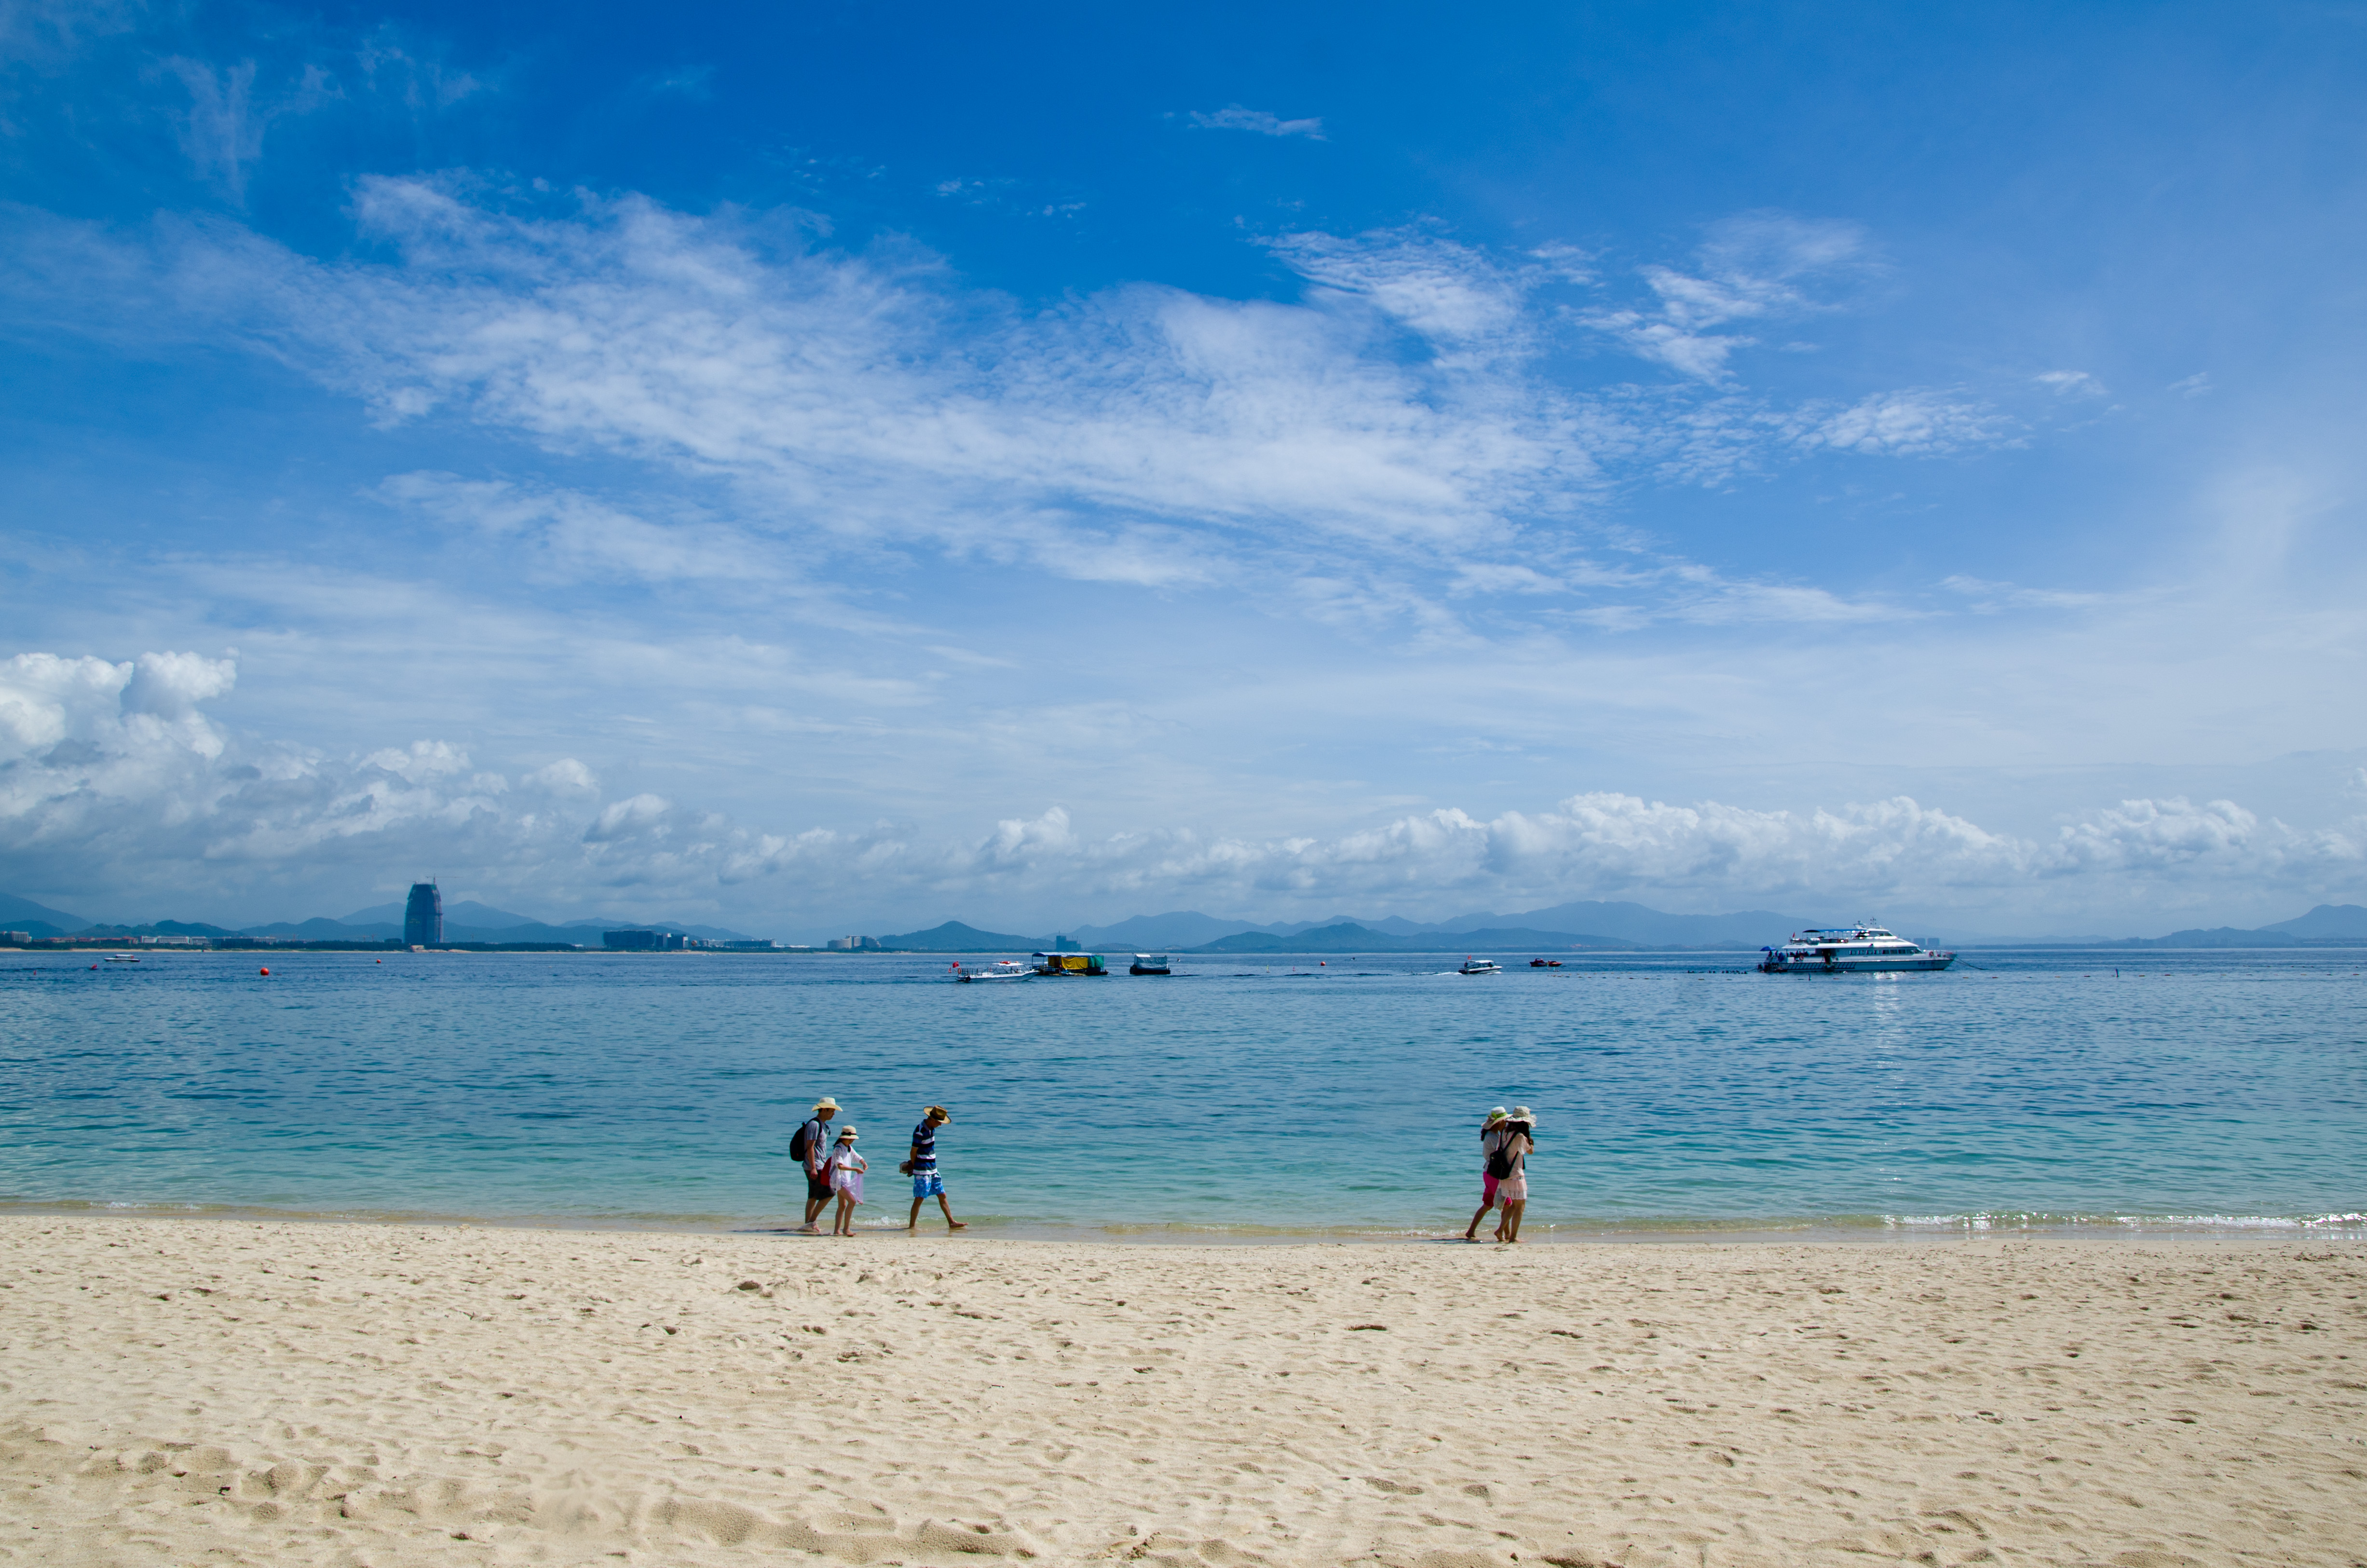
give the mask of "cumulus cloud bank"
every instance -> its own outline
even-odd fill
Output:
[[[1409,814],[1368,831],[1260,840],[1179,830],[1088,835],[1059,805],[962,836],[929,835],[889,823],[857,830],[769,831],[650,791],[608,799],[593,771],[571,757],[509,771],[481,768],[463,748],[432,739],[348,756],[242,743],[204,710],[235,681],[232,661],[160,653],[120,663],[31,653],[0,664],[0,865],[17,889],[103,893],[175,886],[222,899],[258,888],[374,887],[430,866],[483,895],[609,913],[699,910],[822,922],[852,911],[1205,905],[1269,917],[1361,906],[1433,915],[1461,905],[1544,903],[1581,897],[1639,896],[1691,907],[1813,898],[1867,905],[2022,895],[2049,908],[2144,897],[2162,908],[2187,907],[2233,888],[2271,887],[2313,897],[2358,888],[2367,872],[2367,816],[2330,829],[2300,830],[2226,801],[2130,800],[2085,813],[2045,838],[2014,837],[1903,797],[1802,813],[1593,791],[1483,820],[1453,807]]]

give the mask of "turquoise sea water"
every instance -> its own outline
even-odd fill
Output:
[[[954,1108],[941,1155],[957,1210],[991,1229],[1195,1237],[1458,1232],[1478,1201],[1477,1123],[1489,1105],[1527,1103],[1541,1118],[1529,1223],[1533,1235],[1837,1228],[1866,1233],[2021,1225],[2367,1229],[2367,952],[2181,953],[1976,951],[1944,975],[1761,977],[1738,955],[1639,955],[1467,980],[1434,960],[1186,960],[1175,977],[946,984],[945,960],[889,956],[270,955],[153,954],[130,966],[40,953],[0,956],[0,1201],[756,1227],[794,1221],[801,1189],[787,1142],[815,1096],[835,1095],[873,1164],[865,1223],[902,1222],[909,1190],[893,1171],[925,1102]]]

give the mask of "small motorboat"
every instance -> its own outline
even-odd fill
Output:
[[[1031,978],[1034,971],[1015,960],[1004,960],[976,971],[967,969],[957,961],[952,965],[954,978],[958,982],[1020,981]]]
[[[1467,957],[1456,972],[1466,975],[1492,974],[1501,972],[1501,967],[1492,960]]]
[[[1172,971],[1169,954],[1135,953],[1127,972],[1132,975],[1170,975]]]
[[[110,963],[136,963],[141,961],[138,956],[126,954],[105,954],[104,960]]]
[[[1529,967],[1535,968],[1546,967],[1546,960],[1541,958],[1534,958],[1529,962]]]

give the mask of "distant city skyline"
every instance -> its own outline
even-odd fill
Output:
[[[2120,934],[2271,923],[2367,892],[2367,532],[2357,410],[2367,402],[2367,171],[2352,157],[2367,110],[2358,14],[2293,7],[1514,6],[1458,17],[1406,6],[992,14],[938,5],[886,15],[724,3],[663,17],[430,5],[120,7],[33,1],[0,17],[0,889],[99,918],[197,918],[232,928],[396,900],[430,866],[450,897],[592,921],[682,920],[807,941],[964,919],[1019,931],[1184,909],[1269,924],[1353,912],[1421,920],[1601,898],[1698,914],[1761,907],[1950,930]]]

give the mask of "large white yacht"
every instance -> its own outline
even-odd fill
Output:
[[[1886,972],[1945,970],[1955,960],[1956,953],[1929,950],[1880,926],[1864,925],[1846,928],[1809,929],[1795,933],[1785,944],[1762,948],[1763,959],[1758,969],[1768,973]]]

